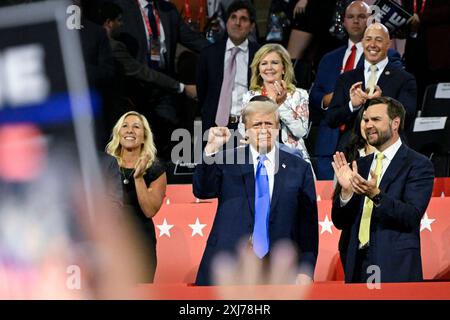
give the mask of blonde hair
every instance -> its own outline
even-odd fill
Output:
[[[266,55],[270,53],[275,52],[279,55],[282,61],[284,68],[284,74],[282,79],[285,81],[288,92],[293,93],[296,89],[295,82],[295,78],[293,66],[288,52],[282,45],[273,43],[269,43],[261,47],[256,53],[251,64],[252,76],[250,82],[249,90],[262,90],[263,84],[263,80],[259,72],[259,66],[262,60]]]
[[[105,152],[116,158],[120,166],[122,166],[122,147],[120,143],[120,137],[119,132],[126,118],[131,115],[137,116],[141,121],[143,125],[144,129],[144,142],[141,148],[140,157],[142,157],[145,155],[149,155],[149,162],[147,163],[146,170],[150,167],[156,159],[156,155],[157,151],[154,143],[153,136],[150,126],[145,116],[135,111],[129,111],[120,117],[113,128],[110,141],[105,148]]]

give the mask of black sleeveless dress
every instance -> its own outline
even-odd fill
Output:
[[[131,218],[136,225],[144,240],[143,246],[142,246],[145,251],[143,255],[145,259],[144,264],[145,271],[143,279],[140,279],[140,282],[152,283],[154,278],[157,263],[156,248],[156,238],[154,225],[152,219],[146,217],[139,204],[133,176],[134,170],[126,168],[120,168],[124,198],[124,206],[128,215],[131,215]],[[155,180],[165,173],[166,167],[164,163],[158,160],[156,160],[143,176],[147,187]],[[125,179],[127,179],[129,183],[124,184]]]

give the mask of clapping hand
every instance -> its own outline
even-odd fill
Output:
[[[277,81],[274,82],[273,85],[276,95],[274,99],[272,98],[278,105],[281,105],[285,100],[287,96],[287,91],[286,84],[284,80],[281,80],[281,82]]]
[[[369,99],[368,95],[366,92],[362,90],[362,82],[357,82],[352,85],[349,92],[351,101],[353,107],[358,107],[362,105],[366,102],[367,99]]]
[[[196,85],[185,85],[184,90],[185,94],[190,98],[196,100],[197,98],[197,92]]]
[[[364,105],[367,100],[379,97],[382,95],[382,91],[380,87],[376,84],[374,92],[370,94],[362,90],[362,82],[357,82],[352,85],[349,92],[351,101],[353,107],[358,107]]]
[[[382,93],[382,92],[381,88],[377,85],[375,85],[374,92],[372,94],[368,93],[368,97],[369,99],[373,99],[376,98],[381,97]]]
[[[342,189],[341,193],[342,193],[343,198],[349,198],[353,194],[352,183],[351,181],[355,172],[357,175],[357,168],[356,161],[354,161],[351,169],[346,159],[344,153],[340,152],[336,152],[333,156],[333,160],[332,165],[339,184],[341,185]]]
[[[360,195],[364,195],[370,198],[374,196],[379,193],[379,191],[377,185],[377,180],[378,178],[376,174],[372,169],[370,172],[371,176],[371,180],[367,180],[361,177],[357,172],[357,166],[356,169],[356,173],[354,173],[351,179],[351,182],[352,188],[356,194]],[[355,165],[356,167],[356,162]]]
[[[135,171],[133,175],[133,176],[135,179],[143,177],[143,176],[145,173],[147,165],[150,159],[150,156],[147,154],[139,158],[135,166]]]

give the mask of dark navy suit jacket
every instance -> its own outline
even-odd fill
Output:
[[[373,209],[370,228],[369,256],[370,264],[380,267],[382,282],[395,282],[418,281],[423,280],[420,247],[420,222],[431,198],[434,178],[434,171],[432,163],[427,158],[402,144],[392,160],[381,181],[379,187],[384,194],[379,206]],[[339,197],[333,202],[332,213],[332,221],[337,228],[350,230],[350,239],[348,249],[345,273],[345,282],[351,282],[355,266],[356,254],[359,243],[358,236],[363,207],[364,196],[354,194],[352,198],[345,206],[341,207]],[[364,178],[368,177],[370,168],[373,158],[373,154],[357,160],[359,174]]]
[[[317,72],[316,78],[310,94],[310,106],[323,114],[325,113],[321,108],[321,103],[324,95],[334,92],[336,83],[341,73],[343,60],[348,46],[346,45],[327,53],[321,60]],[[332,179],[333,173],[331,166],[331,157],[335,152],[337,147],[339,136],[339,131],[337,127],[331,128],[324,119],[320,120],[318,134],[316,140],[314,154],[317,158],[317,174],[319,179]],[[390,64],[394,67],[403,68],[400,55],[396,50],[388,49],[388,56]],[[356,67],[361,69],[364,65],[364,55],[361,55]]]
[[[175,75],[175,62],[176,48],[178,43],[196,52],[199,52],[210,43],[199,33],[192,31],[188,25],[183,21],[174,4],[164,1],[159,0],[154,3],[158,11],[160,20],[163,27],[167,52],[165,53],[166,69],[168,75],[174,77]],[[145,27],[139,6],[137,1],[123,0],[112,0],[122,7],[123,13],[123,20],[124,24],[122,28],[123,33],[120,40],[126,44],[130,53],[140,62],[146,63],[149,50],[145,31]]]
[[[211,127],[216,126],[215,121],[223,78],[224,66],[224,61],[226,45],[226,39],[209,46],[201,51],[198,65],[196,85],[197,83],[197,94],[202,117],[203,132]],[[249,48],[248,52],[249,56],[248,63],[249,67],[247,71],[248,84],[250,84],[251,73],[250,66],[255,53],[259,48],[259,44],[249,41]]]
[[[341,74],[342,64],[347,47],[348,46],[343,46],[330,52],[323,57],[319,65],[315,81],[310,94],[310,106],[319,110],[322,111],[321,104],[324,95],[334,92],[335,90],[336,83]],[[321,122],[318,138],[315,155],[330,155],[335,153],[337,141],[339,134],[336,128],[334,129],[328,128],[327,134],[323,134],[326,129],[327,125],[325,122]],[[402,68],[401,58],[399,52],[389,48],[388,53],[389,62],[392,67]],[[361,55],[356,68],[363,68],[364,64],[364,55]]]
[[[321,109],[321,104],[323,96],[334,91],[336,83],[341,73],[343,60],[348,46],[342,46],[324,55],[320,62],[315,80],[310,95],[310,106],[317,109]],[[388,49],[388,58],[391,65],[395,67],[401,68],[403,67],[400,54],[395,49]],[[358,61],[356,68],[363,67],[364,65],[364,55],[362,55]]]
[[[255,182],[254,169],[251,159],[249,146],[224,151],[214,156],[215,160],[231,159],[236,158],[240,160],[237,164],[213,164],[200,163],[196,168],[193,179],[193,190],[195,196],[202,199],[211,198],[218,198],[218,207],[214,221],[199,268],[196,281],[196,285],[211,285],[213,280],[211,267],[213,259],[219,252],[226,252],[232,254],[236,254],[237,247],[241,240],[248,240],[253,231],[254,221]],[[303,267],[308,268],[313,272],[316,262],[318,251],[318,221],[316,196],[311,166],[305,161],[296,156],[276,148],[276,156],[278,167],[275,177],[270,209],[269,224],[269,232],[270,250],[277,241],[284,239],[292,241],[300,251],[298,263]],[[212,161],[212,157],[205,157],[205,161]]]
[[[349,94],[350,87],[357,82],[363,82],[364,89],[364,68],[360,67],[351,71],[346,72],[339,76],[331,103],[325,114],[325,120],[329,127],[336,128],[343,123],[345,124],[345,129],[340,137],[339,146],[344,147],[347,142],[350,133],[354,125],[355,119],[359,110],[351,112],[349,106],[350,97]],[[395,99],[401,102],[405,108],[406,112],[405,125],[405,131],[409,130],[415,116],[416,111],[417,91],[416,81],[413,75],[388,63],[379,78],[377,85],[381,88],[383,96],[387,96]]]

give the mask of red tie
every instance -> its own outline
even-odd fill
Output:
[[[343,71],[344,72],[350,71],[354,69],[354,65],[356,54],[356,47],[354,44],[351,49],[351,52],[345,64]],[[345,130],[345,124],[341,124],[339,127],[340,132],[346,131]]]
[[[343,72],[349,71],[354,69],[354,65],[356,54],[356,47],[354,44],[351,49],[351,52],[345,64],[345,66],[343,70]]]

